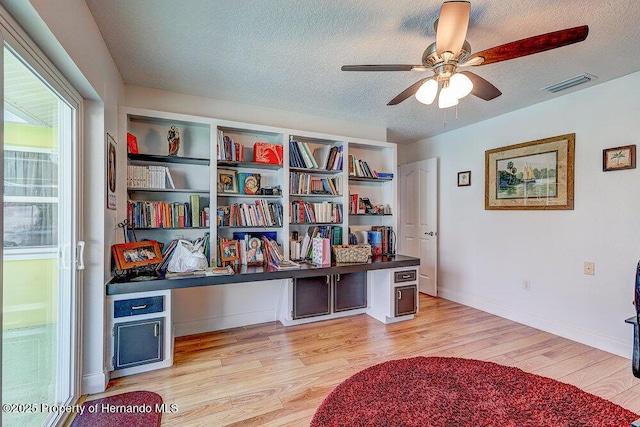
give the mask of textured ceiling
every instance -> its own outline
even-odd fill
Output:
[[[471,68],[474,72],[488,80],[504,93],[490,102],[469,96],[460,101],[456,113],[454,108],[446,110],[447,127],[443,127],[445,112],[434,105],[426,106],[411,98],[396,106],[386,106],[392,98],[419,79],[431,75],[426,72],[341,72],[341,65],[392,63],[420,64],[422,51],[435,40],[433,25],[443,2],[434,0],[333,0],[298,1],[286,0],[187,0],[180,2],[169,0],[86,0],[125,82],[130,84],[386,127],[390,141],[402,143],[414,141],[483,120],[616,78],[640,70],[640,2],[636,0],[480,0],[471,2],[471,16],[467,38],[474,52],[527,37],[585,24],[591,29],[585,42],[514,60]],[[598,77],[591,82],[555,95],[539,89],[582,73],[588,73]]]

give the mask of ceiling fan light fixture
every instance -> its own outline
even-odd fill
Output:
[[[439,95],[438,103],[438,107],[442,109],[452,107],[458,104],[458,98],[453,90],[449,85],[449,81],[445,81]]]
[[[420,102],[424,104],[428,105],[432,104],[436,97],[438,89],[438,82],[434,79],[430,79],[423,84],[418,90],[415,94],[415,98]]]
[[[449,79],[450,86],[450,90],[452,90],[457,98],[460,99],[468,95],[472,91],[473,87],[473,82],[464,74],[460,73],[456,73]]]

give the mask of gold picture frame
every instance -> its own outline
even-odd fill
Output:
[[[161,250],[157,241],[151,240],[119,244],[112,245],[112,253],[117,270],[125,270],[160,263],[163,261]]]
[[[238,193],[237,171],[233,170],[217,169],[217,193],[227,193],[234,194]]]
[[[575,150],[575,134],[573,133],[493,149],[485,151],[485,209],[490,210],[572,210],[574,206],[574,172]]]

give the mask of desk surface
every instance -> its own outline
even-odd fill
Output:
[[[366,263],[340,264],[333,264],[328,267],[319,267],[309,264],[301,264],[301,268],[288,270],[277,270],[264,266],[239,266],[234,275],[199,276],[186,276],[174,278],[155,278],[144,281],[118,281],[114,278],[106,285],[106,294],[110,295],[184,288],[269,280],[318,276],[318,275],[341,274],[363,271],[418,266],[421,259],[400,255],[392,257],[376,257]]]

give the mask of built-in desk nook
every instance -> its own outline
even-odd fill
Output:
[[[169,279],[160,277],[141,281],[110,281],[106,287],[109,321],[109,342],[112,377],[128,375],[173,365],[173,336],[172,311],[186,307],[178,307],[175,296],[189,288],[225,286],[230,293],[243,287],[267,286],[278,293],[277,297],[278,303],[267,308],[270,312],[267,317],[286,326],[361,314],[366,314],[384,323],[390,323],[412,319],[418,310],[417,270],[420,263],[419,258],[398,255],[391,257],[374,257],[368,263],[348,264],[333,264],[325,268],[303,263],[299,269],[287,270],[276,270],[266,266],[237,266],[235,274],[214,276],[189,276]],[[260,304],[260,295],[257,301],[246,301],[252,305]]]

